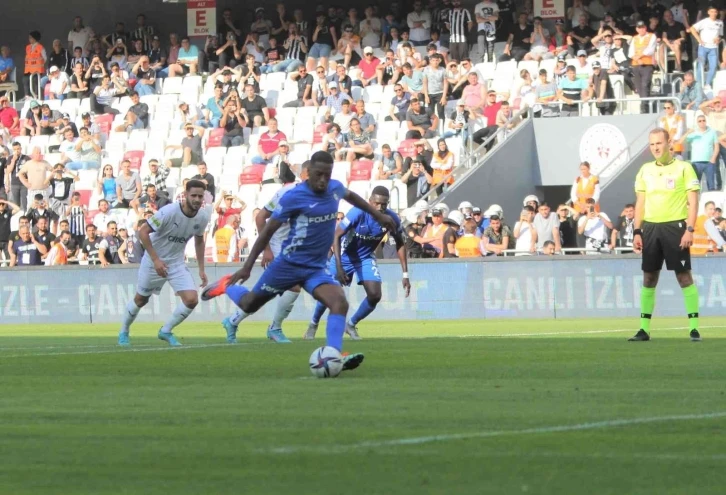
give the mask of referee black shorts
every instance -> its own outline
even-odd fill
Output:
[[[667,270],[679,273],[691,270],[690,249],[680,249],[681,239],[686,230],[686,224],[685,220],[660,223],[643,222],[642,229],[643,246],[642,255],[642,271],[647,272],[661,271],[664,260]]]

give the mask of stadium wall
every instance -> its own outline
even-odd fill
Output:
[[[401,271],[397,261],[380,261],[380,269],[384,280],[382,301],[370,318],[374,320],[432,320],[506,318],[554,318],[637,317],[640,286],[642,282],[639,257],[632,256],[613,256],[521,257],[510,259],[412,261],[409,267],[412,285],[411,297],[405,298],[400,282]],[[1,324],[109,323],[118,322],[127,301],[134,294],[137,269],[131,266],[106,267],[56,267],[3,270],[0,275],[0,320]],[[694,259],[694,278],[700,290],[701,314],[705,316],[726,316],[726,286],[723,273],[723,255]],[[684,310],[681,292],[672,274],[664,273],[658,288],[657,316],[683,316]],[[178,304],[170,288],[166,287],[141,313],[139,321],[161,321]],[[218,321],[232,310],[232,303],[224,296],[209,302],[202,302],[189,319],[195,321]],[[296,306],[290,319],[307,321],[314,309],[314,300],[305,293]],[[212,265],[206,268],[211,281],[235,270],[234,265]],[[251,318],[258,321],[271,319],[275,304],[270,304]],[[355,287],[349,294],[352,309],[365,297],[362,288]],[[256,266],[251,279],[256,281],[262,270]]]

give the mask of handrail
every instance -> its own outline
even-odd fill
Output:
[[[579,114],[582,116],[582,110],[585,105],[591,105],[595,103],[640,103],[645,102],[649,103],[649,112],[653,114],[652,110],[654,109],[653,104],[662,103],[669,101],[677,105],[677,108],[680,108],[680,100],[674,96],[661,96],[659,97],[652,97],[631,99],[625,98],[620,98],[604,99],[598,102],[596,99],[580,100],[577,101]]]
[[[454,177],[454,174],[463,169],[470,170],[474,168],[478,163],[484,159],[486,155],[482,155],[481,151],[485,149],[491,143],[500,136],[508,132],[515,132],[527,121],[532,119],[532,112],[526,108],[520,110],[512,115],[508,122],[524,116],[523,120],[512,130],[501,127],[492,135],[490,136],[464,159],[464,163],[460,163],[452,168],[452,170],[442,179],[441,183],[445,184],[450,178]],[[439,198],[433,196],[437,187],[432,186],[430,190],[418,200],[424,200],[428,203],[430,200]]]
[[[567,253],[610,253],[609,249],[605,250],[590,248],[561,248],[559,253],[555,254],[563,255]],[[522,254],[539,256],[544,255],[539,251],[533,253],[528,250],[507,249],[502,251],[505,256],[509,254]]]

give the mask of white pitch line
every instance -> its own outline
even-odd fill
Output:
[[[118,347],[114,349],[86,351],[70,352],[44,353],[30,353],[7,355],[0,355],[1,359],[12,358],[51,356],[80,355],[110,354],[117,353],[151,352],[178,351],[196,349],[222,347],[240,347],[252,344],[240,344],[232,345],[227,343],[221,344],[189,344],[177,347],[163,347],[141,348],[124,348]]]
[[[368,441],[350,444],[341,444],[322,446],[299,445],[295,446],[285,446],[261,450],[261,452],[273,454],[292,454],[302,452],[344,452],[363,449],[372,449],[426,444],[430,443],[510,436],[530,435],[591,430],[645,424],[680,421],[687,421],[722,418],[726,416],[726,411],[712,413],[619,419],[567,425],[548,426],[518,430],[507,430],[475,432],[414,437],[375,441]]]

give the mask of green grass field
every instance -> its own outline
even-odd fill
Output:
[[[132,331],[132,350],[115,347],[116,326],[0,327],[0,494],[177,494],[621,494],[722,494],[726,492],[726,330],[717,319],[702,319],[703,343],[689,343],[684,319],[654,321],[651,343],[626,343],[638,327],[635,319],[544,321],[369,322],[359,325],[364,341],[346,344],[346,350],[366,353],[363,366],[332,380],[315,380],[306,367],[309,354],[324,340],[278,345],[263,341],[265,324],[242,324],[240,345],[226,345],[219,325],[186,323],[177,332],[186,348],[173,350],[154,338],[158,325],[136,325]],[[292,322],[285,327],[292,338],[302,335],[304,324]]]

